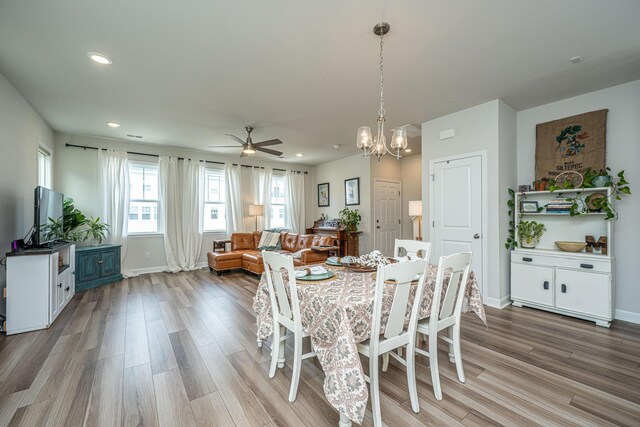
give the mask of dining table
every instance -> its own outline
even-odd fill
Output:
[[[309,333],[312,345],[325,375],[323,387],[327,401],[340,413],[340,426],[350,426],[352,421],[361,425],[364,418],[368,397],[368,388],[356,345],[370,338],[376,285],[375,272],[362,272],[343,267],[325,265],[326,269],[335,274],[331,278],[319,281],[296,281],[303,330]],[[266,277],[263,272],[252,304],[257,318],[257,338],[259,343],[266,341],[272,333],[273,323],[271,304]],[[486,325],[486,317],[479,286],[472,271],[464,288],[466,294],[464,312],[474,312]],[[420,319],[429,318],[432,306],[437,269],[437,265],[429,265],[419,315]],[[383,333],[392,304],[394,284],[385,284],[381,326],[379,333]],[[445,272],[445,286],[448,281],[449,272]],[[412,310],[408,306],[406,323]],[[413,304],[413,293],[408,300]],[[411,293],[415,292],[416,286],[412,286]],[[288,285],[288,279],[285,272],[284,277]],[[288,294],[291,287],[286,286]]]

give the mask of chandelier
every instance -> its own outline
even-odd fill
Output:
[[[385,22],[380,22],[374,26],[373,31],[375,35],[380,36],[380,105],[378,113],[377,126],[377,133],[374,139],[372,136],[370,126],[363,126],[358,128],[357,139],[357,147],[363,150],[365,158],[371,155],[376,155],[379,163],[381,157],[387,153],[394,155],[398,160],[400,157],[400,152],[407,147],[407,133],[405,127],[400,127],[393,130],[390,146],[391,150],[387,149],[386,140],[384,134],[384,126],[386,112],[384,108],[384,82],[383,59],[383,37],[390,31],[390,25]]]

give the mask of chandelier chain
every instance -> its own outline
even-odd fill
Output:
[[[381,31],[380,38],[380,105],[379,116],[384,117],[386,112],[384,108],[384,86],[383,53],[383,39],[384,35]]]

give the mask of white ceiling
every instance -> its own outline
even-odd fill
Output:
[[[7,1],[0,2],[0,71],[56,131],[125,139],[127,134],[143,135],[143,142],[207,150],[208,145],[230,145],[225,132],[243,137],[243,126],[254,125],[254,141],[275,138],[283,139],[284,161],[315,164],[356,153],[355,136],[358,125],[375,126],[378,107],[378,40],[372,33],[372,26],[382,18],[391,24],[391,31],[385,39],[385,103],[388,129],[408,123],[419,126],[422,122],[500,97],[518,110],[640,78],[640,0],[442,0],[416,1],[326,0],[229,1],[195,0],[186,2],[149,0]],[[113,58],[114,64],[105,68],[89,61],[86,52],[100,51]],[[120,129],[110,129],[104,122],[112,120],[123,124]],[[580,55],[585,61],[573,66],[568,59]],[[240,150],[220,149],[219,153],[232,154]],[[343,144],[338,151],[333,144]]]

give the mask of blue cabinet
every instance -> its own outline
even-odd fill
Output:
[[[120,260],[120,253],[121,249],[120,245],[105,244],[106,245],[80,246],[76,248],[76,291],[81,291],[117,281],[122,279]]]

